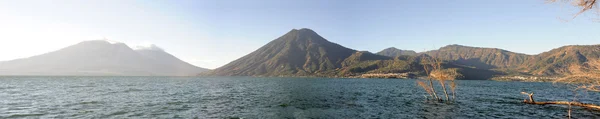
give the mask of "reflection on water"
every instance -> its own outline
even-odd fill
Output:
[[[498,117],[507,118],[564,118],[566,114],[566,106],[538,105],[527,105],[520,103],[525,97],[519,93],[523,91],[534,92],[538,101],[551,100],[565,100],[571,96],[571,92],[556,88],[550,83],[497,82],[493,81],[459,81],[457,92],[458,101],[445,103],[426,101],[422,89],[416,85],[415,80],[373,79],[337,79],[315,78],[262,78],[240,77],[213,77],[207,78],[185,77],[0,77],[0,118],[27,118],[31,117],[52,118],[194,118],[226,118],[231,117],[254,118],[445,118],[449,117],[466,118]],[[574,117],[599,118],[600,112],[577,108],[574,112]],[[579,97],[583,101],[597,103],[600,96],[594,93]]]

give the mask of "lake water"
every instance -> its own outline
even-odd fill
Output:
[[[523,91],[535,92],[536,101],[553,100],[567,100],[573,93],[550,83],[514,82],[479,81],[458,81],[457,96],[457,101],[450,103],[443,103],[426,101],[422,88],[417,86],[415,80],[389,79],[338,79],[316,78],[263,78],[241,77],[212,77],[208,78],[190,77],[0,77],[0,118],[564,118],[567,113],[567,106],[539,105],[529,105],[520,103],[526,96],[519,93]],[[572,116],[582,118],[600,118],[600,111],[593,111],[576,107]],[[579,100],[586,102],[598,103],[600,95],[593,93],[580,95]]]

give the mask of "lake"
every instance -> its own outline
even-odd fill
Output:
[[[536,101],[559,100],[565,100],[572,97],[573,93],[550,83],[528,82],[502,82],[482,80],[457,80],[457,100],[450,103],[426,101],[424,90],[416,84],[416,80],[400,79],[342,79],[320,78],[267,78],[245,77],[0,77],[0,118],[565,118],[567,113],[567,106],[545,105],[529,105],[521,103],[526,96],[519,93],[523,91],[534,92]],[[574,107],[573,116],[580,118],[600,118],[600,111],[593,111]],[[579,94],[578,99],[584,102],[599,104],[600,97],[597,93]]]

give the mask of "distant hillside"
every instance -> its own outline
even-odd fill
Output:
[[[0,75],[62,75],[85,76],[102,76],[107,75],[130,76],[187,76],[196,74],[198,72],[206,71],[207,69],[197,67],[184,62],[160,49],[146,49],[134,50],[122,43],[112,43],[102,40],[96,40],[92,41],[86,41],[55,51],[27,58],[19,59],[10,61],[0,62]]]
[[[387,56],[391,57],[395,57],[403,55],[414,56],[418,55],[417,54],[415,51],[409,50],[401,50],[394,47],[389,47],[391,48],[387,48],[377,53],[379,55]]]
[[[600,45],[574,45],[572,46],[565,46],[548,51],[535,56],[527,62],[527,66],[531,73],[535,75],[559,75],[568,74],[576,72],[587,72],[583,69],[584,67],[597,69],[600,65]]]
[[[526,62],[533,58],[533,56],[519,53],[516,53],[500,49],[494,48],[487,48],[473,47],[458,45],[449,45],[439,49],[425,52],[425,54],[431,55],[431,56],[445,60],[453,61],[453,63],[469,66],[482,69],[503,69],[508,68],[515,69],[520,67]]]
[[[483,69],[493,69],[501,71],[505,71],[510,74],[524,74],[538,76],[558,76],[567,75],[576,72],[587,72],[583,69],[589,68],[596,69],[600,68],[600,45],[581,45],[565,46],[546,52],[536,55],[529,55],[517,53],[495,48],[484,48],[455,45],[449,45],[436,50],[425,52],[426,54],[462,65]]]

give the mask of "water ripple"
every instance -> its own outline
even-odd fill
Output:
[[[549,83],[500,82],[488,81],[459,81],[458,93],[456,102],[443,103],[427,101],[421,88],[416,86],[415,80],[361,79],[347,79],[343,80],[310,78],[259,78],[237,77],[188,78],[174,77],[19,77],[6,79],[0,78],[0,106],[0,118],[564,118],[567,107],[563,106],[543,105],[527,105],[520,102],[525,98],[520,92],[524,91],[536,93],[538,100],[563,100],[573,95],[570,91],[556,88]],[[600,118],[600,113],[577,107],[572,114],[576,117]],[[595,103],[600,99],[598,94],[592,93],[581,97],[580,100]]]

